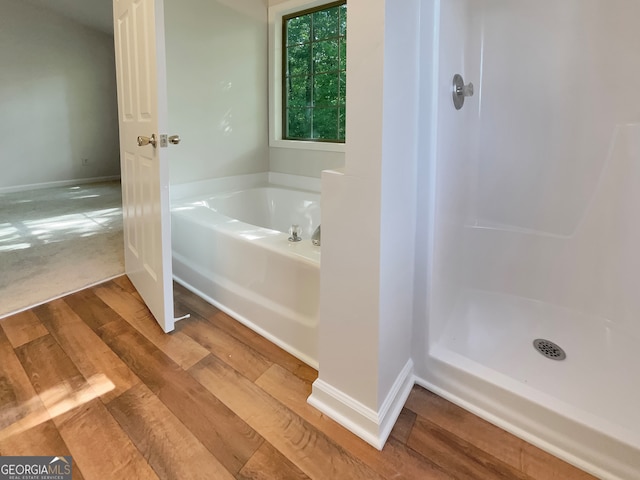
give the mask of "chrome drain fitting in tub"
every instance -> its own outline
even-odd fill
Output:
[[[561,347],[554,343],[548,340],[544,339],[537,339],[533,341],[534,348],[544,356],[553,360],[558,360],[558,361],[566,359],[566,353]]]

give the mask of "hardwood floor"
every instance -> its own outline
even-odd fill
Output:
[[[73,455],[75,479],[210,479],[275,480],[284,479],[359,480],[394,479],[463,480],[520,479],[569,480],[594,478],[419,387],[414,388],[383,451],[376,450],[306,403],[316,371],[176,284],[175,301],[177,314],[191,313],[192,318],[178,323],[175,333],[164,335],[125,276],[74,294],[0,321],[0,455]]]

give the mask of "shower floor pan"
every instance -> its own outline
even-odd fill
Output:
[[[501,426],[601,478],[614,479],[640,478],[640,347],[640,340],[631,332],[616,330],[610,322],[533,300],[481,291],[466,291],[460,298],[453,315],[440,339],[430,350],[432,378],[427,378],[426,386]],[[559,361],[544,357],[533,346],[534,339],[546,339],[560,346],[566,353],[566,359]]]

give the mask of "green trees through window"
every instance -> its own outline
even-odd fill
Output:
[[[344,142],[345,138],[346,54],[346,1],[341,1],[283,17],[283,139]]]

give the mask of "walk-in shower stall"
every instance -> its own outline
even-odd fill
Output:
[[[443,0],[435,5],[436,33],[424,32],[422,62],[433,53],[436,113],[425,112],[422,124],[433,136],[423,144],[422,158],[432,158],[421,166],[420,176],[421,218],[430,218],[429,232],[424,233],[430,259],[426,308],[427,323],[417,349],[417,373],[424,385],[603,478],[640,478],[640,95],[640,2],[635,0]],[[458,111],[451,100],[452,79],[457,72],[474,85],[474,93]],[[565,351],[566,359],[558,361],[553,345],[550,356],[533,348],[535,339],[549,340]]]

